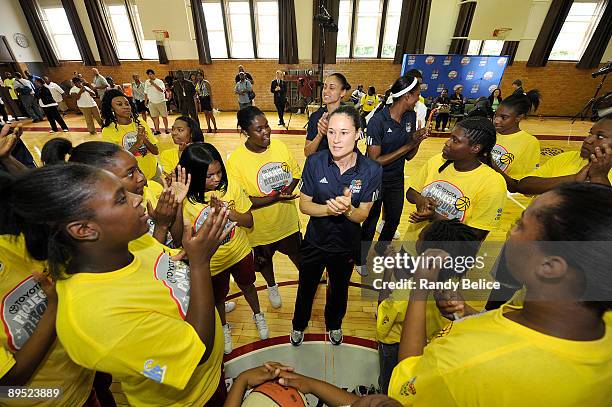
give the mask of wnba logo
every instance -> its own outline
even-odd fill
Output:
[[[471,93],[477,93],[479,89],[479,84],[474,84],[471,89]]]
[[[466,76],[466,80],[472,80],[474,77],[475,72],[473,71],[469,71],[467,75]]]
[[[490,81],[493,77],[494,73],[492,71],[488,71],[484,73],[483,78],[485,80]]]
[[[453,70],[448,73],[449,80],[450,79],[455,79],[457,77],[458,73],[457,71]]]
[[[408,59],[408,65],[414,65],[414,64],[416,61],[416,57],[414,56],[410,56]]]
[[[425,63],[429,65],[430,65],[434,63],[435,61],[435,57],[433,56],[428,56],[427,58],[426,56]]]
[[[434,70],[433,70],[431,75],[431,79],[437,79],[439,75],[439,71],[436,69]]]
[[[446,56],[443,62],[443,65],[446,66],[450,65],[451,61],[452,63],[452,58],[451,56],[447,56],[447,58]]]
[[[500,66],[502,66],[506,63],[507,59],[506,57],[502,57],[497,60],[497,64]]]
[[[465,57],[463,58],[462,58],[460,63],[462,64],[460,65],[465,65],[469,64],[471,59],[469,58],[471,57]]]

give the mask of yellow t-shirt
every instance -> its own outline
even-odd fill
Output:
[[[168,247],[157,241],[151,234],[147,233],[137,239],[130,242],[129,245],[129,250],[132,252],[136,252],[141,251],[146,249],[155,248],[159,251],[164,251],[162,252],[167,253],[171,256],[174,256],[180,253],[182,249],[176,249]]]
[[[112,124],[102,129],[102,136],[105,140],[121,146],[128,151],[135,143],[137,138],[138,128],[137,124],[134,122],[126,125]],[[148,180],[152,179],[156,175],[158,162],[157,157],[147,150],[144,144],[135,155],[140,169]],[[148,140],[153,144],[157,144],[158,140],[153,134],[147,123],[141,120],[140,123],[145,129]]]
[[[212,257],[210,267],[213,276],[227,269],[245,258],[252,250],[245,230],[241,227],[236,226]],[[220,199],[228,205],[228,208],[233,209],[240,213],[245,213],[249,211],[252,205],[250,200],[237,182],[230,178],[228,183],[227,190],[223,196],[221,191],[212,191],[206,192],[205,197],[207,203],[208,203],[213,195]],[[187,200],[183,206],[183,215],[197,231],[204,222],[209,214],[210,208],[207,204],[193,203]],[[228,218],[226,228],[231,223]]]
[[[248,196],[260,197],[267,196],[290,184],[293,180],[301,178],[301,170],[296,160],[282,141],[272,139],[268,149],[262,153],[255,153],[250,151],[243,145],[239,146],[231,155],[227,162],[227,170],[230,177],[238,182]],[[272,205],[252,210],[254,226],[248,230],[248,238],[253,247],[276,242],[300,230],[300,226],[296,206],[296,200],[278,202]]]
[[[386,344],[395,344],[400,342],[403,325],[408,305],[410,290],[407,289],[403,290],[396,290],[386,299],[381,302],[378,307],[377,318],[376,337],[379,342]],[[448,319],[442,316],[437,306],[433,295],[430,295],[427,300],[426,323],[426,336],[429,341],[438,334],[449,323]],[[472,307],[472,301],[468,304]]]
[[[366,95],[362,96],[360,103],[361,107],[364,112],[371,112],[380,103],[379,99],[377,95],[370,96],[366,94]]]
[[[585,166],[589,163],[589,159],[580,157],[580,151],[567,151],[551,158],[536,170],[526,176],[532,176],[546,178],[560,177],[562,176],[573,175],[577,173]],[[612,169],[608,174],[608,178],[612,183]]]
[[[205,346],[192,326],[184,321],[189,302],[189,268],[184,263],[171,261],[167,254],[152,247],[135,253],[134,260],[125,268],[105,273],[79,273],[57,283],[59,302],[56,325],[58,336],[72,359],[80,365],[112,374],[113,378],[120,382],[130,405],[139,406],[188,406],[205,404],[215,392],[220,380],[223,351],[223,335],[219,317],[216,311],[215,341],[211,356],[201,365],[197,366],[205,351]]]
[[[179,151],[178,146],[174,145],[171,148],[161,151],[159,155],[159,161],[165,174],[172,174],[179,162]]]
[[[163,191],[163,186],[155,181],[148,180],[143,192],[143,205],[147,206],[147,201],[150,201],[154,210],[156,208],[159,198]],[[149,225],[149,233],[152,237],[155,229],[155,221],[150,217],[148,221]],[[173,246],[173,241],[172,236],[169,231],[167,234],[165,245],[169,247]]]
[[[18,99],[18,97],[14,89],[14,83],[15,79],[14,78],[8,79],[10,78],[6,78],[5,80],[4,78],[4,85],[7,87],[11,98],[15,100],[16,99]]]
[[[465,172],[458,172],[451,163],[439,174],[438,169],[445,163],[445,159],[439,154],[431,158],[417,173],[413,179],[409,181],[409,186],[425,197],[432,197],[439,203],[435,211],[449,219],[457,219],[471,227],[483,230],[492,231],[500,227],[503,210],[507,198],[506,185],[504,177],[488,166],[483,164],[471,171]],[[405,241],[416,241],[421,230],[429,223],[421,222],[416,224],[410,223],[404,238]]]
[[[394,369],[389,386],[389,396],[399,401],[405,406],[510,406],[541,407],[612,406],[612,393],[610,389],[612,378],[612,320],[609,313],[605,316],[606,332],[602,339],[594,341],[572,341],[543,334],[507,319],[502,313],[520,308],[505,305],[500,309],[477,316],[463,319],[450,324],[441,335],[425,347],[423,355],[405,359]]]
[[[36,328],[47,306],[46,297],[38,282],[32,276],[32,272],[43,272],[44,264],[30,259],[26,252],[23,238],[12,238],[3,234],[0,238],[0,294],[2,298],[2,308],[1,315],[3,327],[0,331],[0,377],[4,376],[15,364],[13,353],[18,351],[28,340]],[[32,400],[12,400],[5,405],[18,406],[61,406],[70,407],[83,405],[89,396],[93,384],[94,372],[77,365],[69,357],[59,340],[56,340],[26,386],[32,388],[61,388],[62,393],[60,399]],[[4,405],[8,400],[3,400],[0,405]]]
[[[497,134],[497,142],[492,151],[492,157],[501,170],[511,177],[518,180],[538,168],[540,159],[540,144],[537,138],[522,130],[517,133],[506,135]]]

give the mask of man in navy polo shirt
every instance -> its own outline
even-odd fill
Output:
[[[367,153],[368,157],[378,162],[383,168],[381,199],[374,204],[368,217],[362,227],[362,247],[363,251],[357,259],[358,264],[357,271],[362,275],[368,275],[365,267],[367,252],[369,248],[369,242],[373,239],[381,208],[384,203],[385,219],[376,249],[377,254],[384,254],[388,242],[392,241],[400,221],[404,202],[404,171],[405,161],[411,160],[417,154],[420,143],[427,137],[427,128],[417,130],[416,115],[414,109],[416,104],[419,100],[420,90],[418,78],[412,75],[407,75],[397,79],[391,89],[392,104],[386,106],[372,117],[368,123],[367,130]]]
[[[360,243],[361,224],[367,217],[372,206],[379,196],[382,179],[382,169],[380,165],[364,156],[354,148],[359,136],[359,115],[353,107],[341,106],[330,114],[327,136],[330,149],[318,152],[308,157],[303,169],[300,202],[300,210],[311,217],[300,249],[299,282],[290,341],[295,346],[299,346],[303,340],[304,331],[310,319],[313,301],[324,269],[329,273],[329,288],[325,310],[325,319],[330,341],[338,346],[343,340],[341,326],[347,308],[348,286],[354,265],[354,257]]]

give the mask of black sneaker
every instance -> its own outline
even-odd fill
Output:
[[[328,332],[328,336],[331,343],[336,346],[339,345],[343,342],[343,336],[342,331],[341,329],[337,329],[335,330],[331,330]]]
[[[154,135],[161,135],[161,131],[154,131]]]

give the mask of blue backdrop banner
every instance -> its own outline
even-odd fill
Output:
[[[454,88],[460,84],[465,88],[462,93],[465,98],[477,98],[483,96],[489,96],[492,91],[499,86],[509,58],[505,56],[453,55],[405,54],[403,60],[401,72],[403,76],[407,71],[415,68],[421,71],[423,76],[423,83],[421,89],[421,96],[436,98],[444,88],[449,89],[449,97],[453,92]]]

